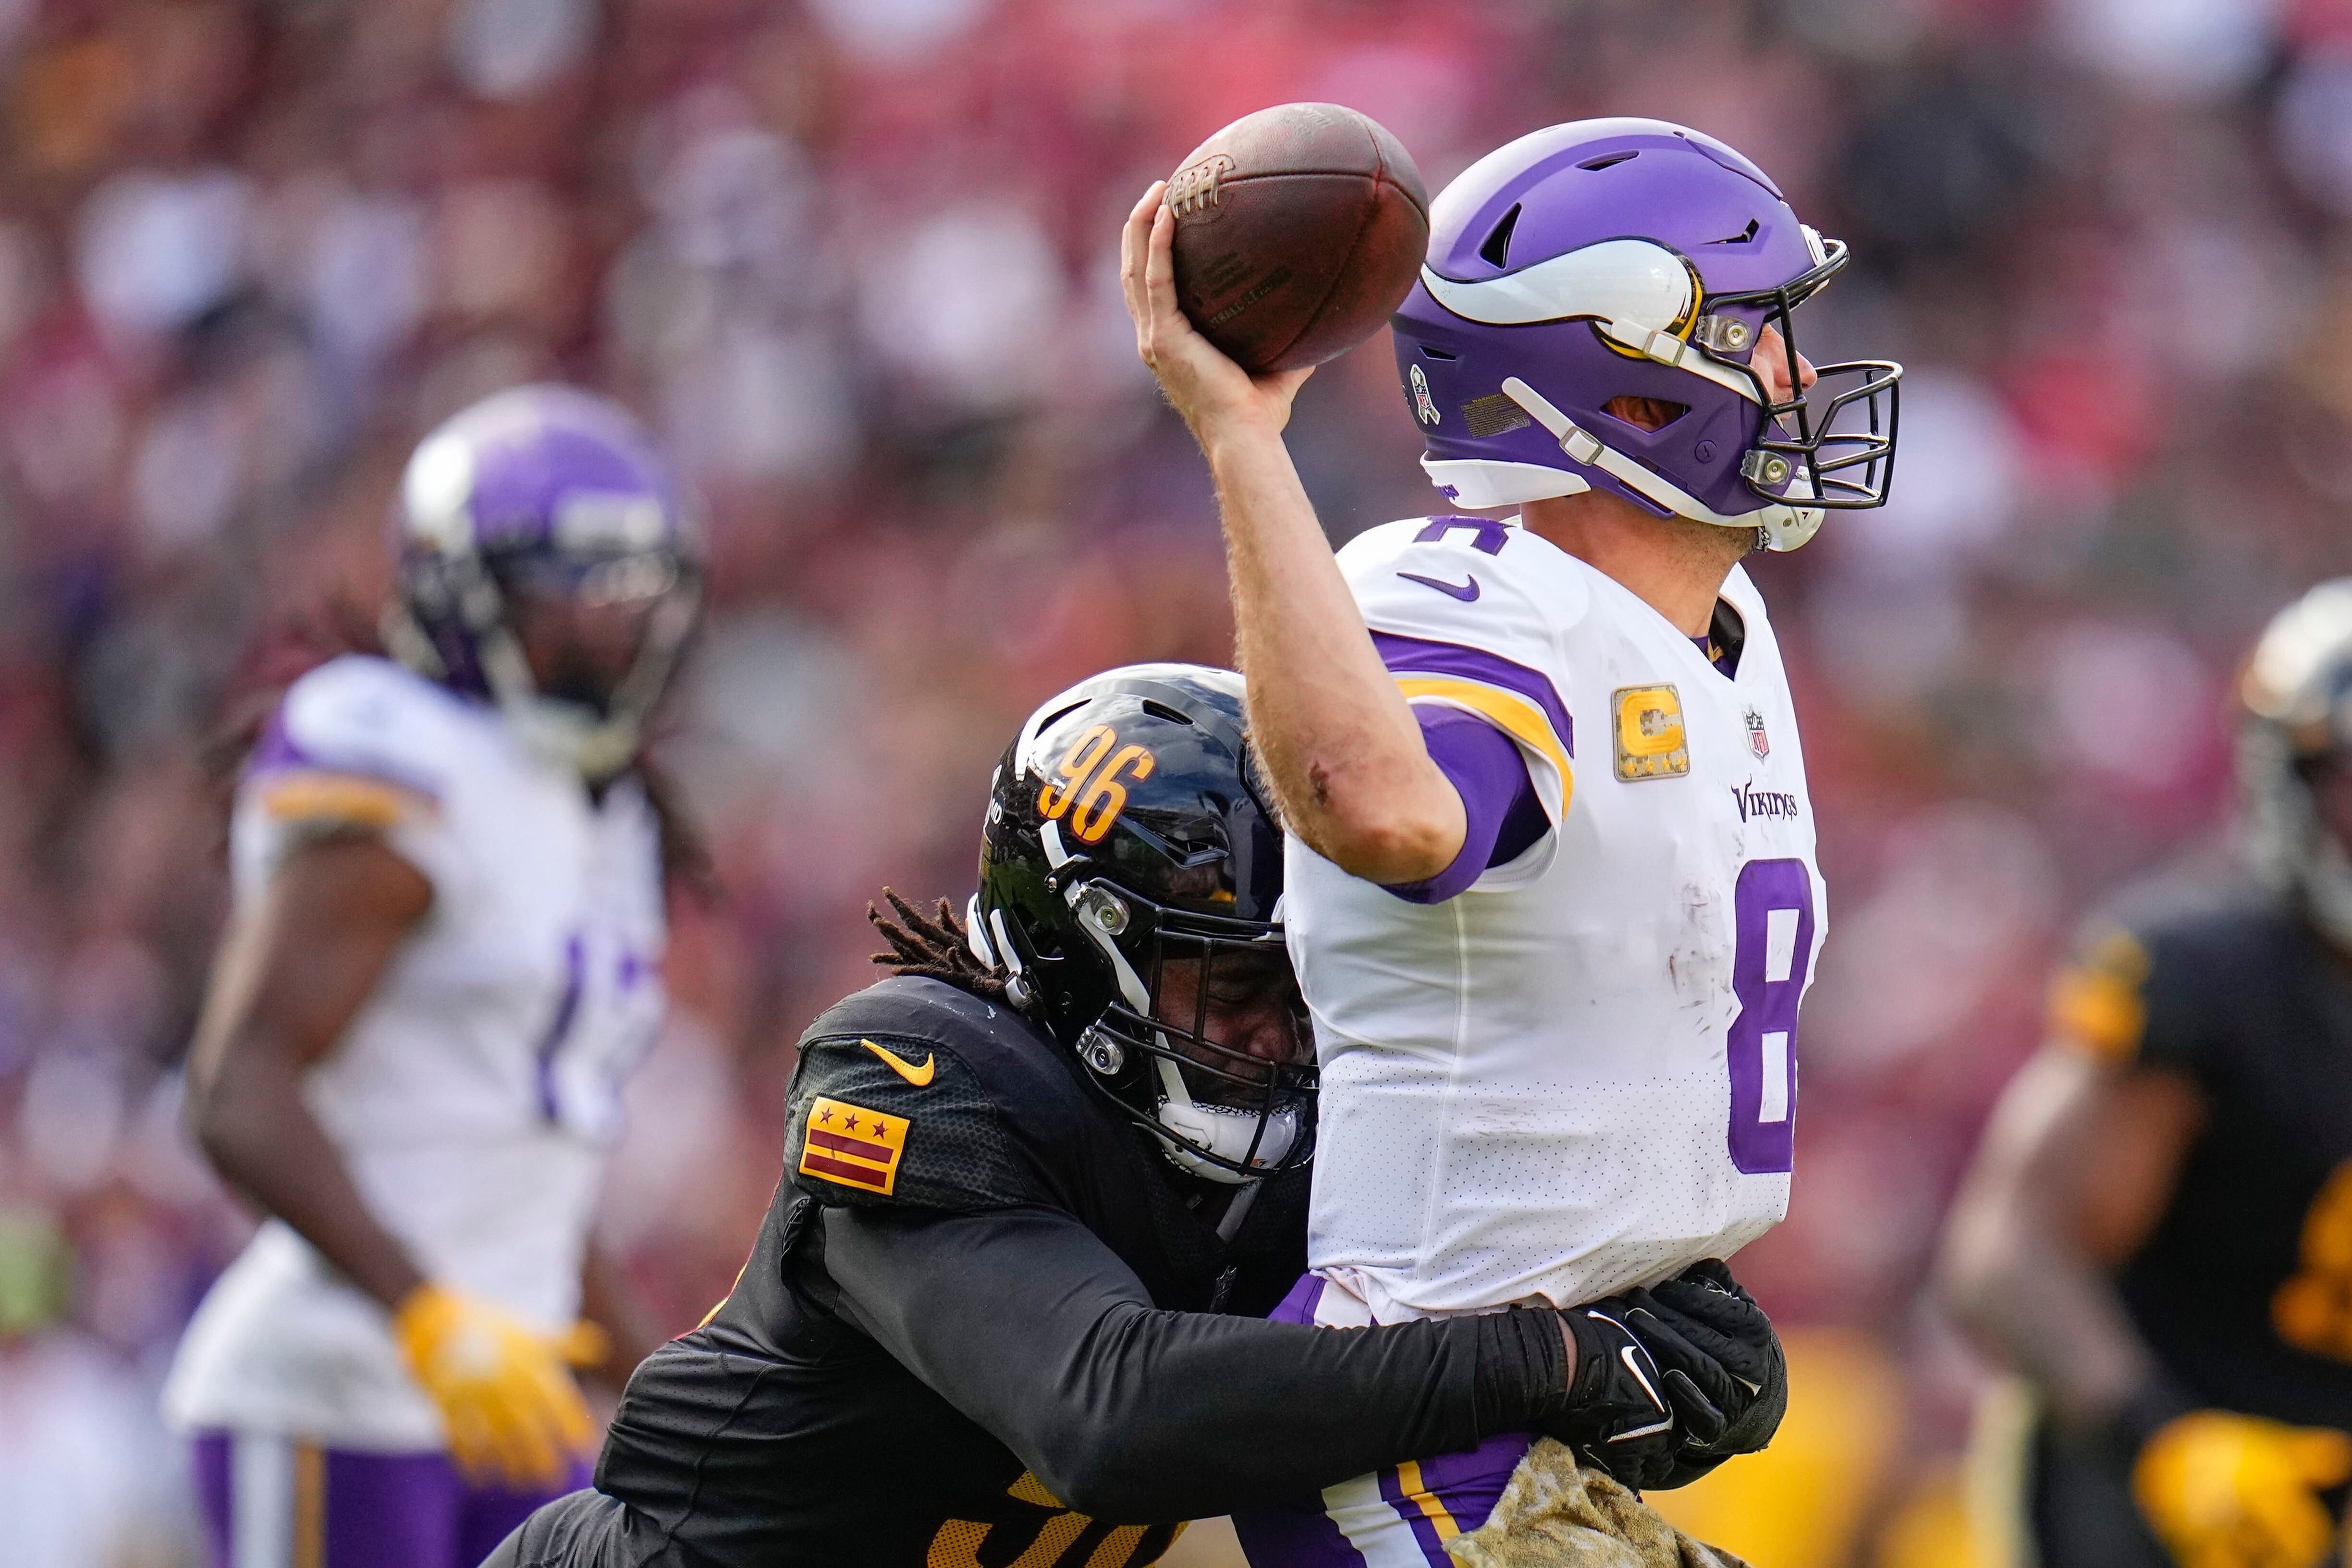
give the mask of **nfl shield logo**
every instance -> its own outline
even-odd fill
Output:
[[[1755,757],[1761,760],[1769,756],[1769,745],[1763,717],[1755,707],[1748,707],[1744,714],[1749,746]]]

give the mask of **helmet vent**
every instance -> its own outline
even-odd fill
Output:
[[[1164,703],[1147,698],[1142,700],[1141,707],[1145,712],[1161,720],[1189,726],[1194,722],[1190,716]]]
[[[1521,210],[1519,204],[1515,204],[1505,214],[1479,247],[1478,255],[1494,267],[1502,268],[1507,266],[1507,248]]]
[[[1455,360],[1459,357],[1454,352],[1423,343],[1416,345],[1422,354],[1425,357],[1435,361],[1451,362]]]
[[[1639,156],[1639,150],[1628,150],[1601,154],[1575,165],[1580,169],[1595,172],[1613,166]]]
[[[1754,239],[1759,229],[1759,220],[1751,217],[1743,231],[1739,234],[1706,242],[1711,245],[1739,245],[1750,243]]]

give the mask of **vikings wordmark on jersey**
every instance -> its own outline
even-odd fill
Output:
[[[1294,840],[1288,847],[1286,928],[1321,1054],[1323,1127],[1309,1237],[1317,1271],[1362,1299],[1377,1321],[1542,1299],[1570,1304],[1660,1279],[1703,1257],[1727,1255],[1782,1217],[1792,1157],[1797,1013],[1826,923],[1801,748],[1780,656],[1759,595],[1736,568],[1721,592],[1742,637],[1730,675],[1629,589],[1517,526],[1456,518],[1396,522],[1363,533],[1339,555],[1376,643],[1409,700],[1481,713],[1518,742],[1553,830],[1450,901],[1415,905],[1340,870]],[[1579,774],[1576,719],[1584,715],[1609,737],[1604,755]],[[1476,597],[1432,588],[1473,578]]]

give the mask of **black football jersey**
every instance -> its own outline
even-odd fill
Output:
[[[1306,1171],[1265,1181],[1228,1241],[1217,1234],[1226,1193],[1183,1176],[1081,1079],[1077,1062],[1012,1011],[929,979],[894,978],[844,1001],[812,1026],[789,1093],[784,1177],[736,1287],[700,1328],[656,1352],[633,1375],[597,1468],[596,1489],[624,1503],[600,1562],[686,1563],[811,1563],[846,1555],[881,1568],[1139,1568],[1162,1553],[1183,1520],[1321,1486],[1419,1453],[1451,1451],[1535,1413],[1566,1376],[1556,1326],[1504,1344],[1520,1313],[1344,1332],[1261,1321],[1304,1269]],[[1083,1496],[1055,1477],[1089,1477]]]
[[[2200,1403],[2297,1423],[2352,1428],[2352,970],[2284,900],[2248,888],[2172,884],[2126,904],[2120,918],[2099,921],[2055,993],[2058,1034],[2089,1049],[2187,1074],[2203,1092],[2209,1112],[2155,1231],[2117,1278],[2127,1311],[2174,1381]]]

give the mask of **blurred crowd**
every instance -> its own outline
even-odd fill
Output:
[[[663,1314],[683,1328],[726,1289],[775,1177],[782,1085],[802,1023],[868,976],[867,898],[967,894],[988,767],[1022,714],[1061,684],[1127,659],[1227,658],[1231,636],[1213,508],[1198,458],[1137,364],[1115,278],[1116,222],[1146,184],[1227,120],[1286,99],[1343,101],[1393,129],[1435,189],[1481,152],[1542,123],[1619,112],[1684,121],[1746,150],[1856,262],[1798,321],[1810,357],[1894,356],[1909,365],[1895,499],[1882,513],[1839,516],[1801,556],[1758,562],[1796,679],[1835,919],[1803,1027],[1804,1113],[1792,1215],[1740,1268],[1860,1414],[1826,1459],[1836,1518],[1761,1565],[1964,1563],[1952,1476],[1980,1376],[1922,1295],[1938,1215],[1993,1094],[2031,1046],[2053,949],[2103,889],[2226,832],[2231,667],[2266,615],[2352,552],[2352,6],[2342,0],[0,0],[0,1564],[180,1563],[192,1551],[178,1462],[152,1412],[152,1386],[187,1310],[247,1226],[181,1132],[177,1073],[222,912],[225,791],[247,710],[309,662],[373,636],[398,468],[424,428],[500,385],[562,376],[615,392],[656,424],[698,489],[716,557],[711,612],[660,745],[713,846],[719,887],[677,905],[673,1025],[643,1075],[602,1224]],[[1384,335],[1308,384],[1291,445],[1332,536],[1434,509]]]

